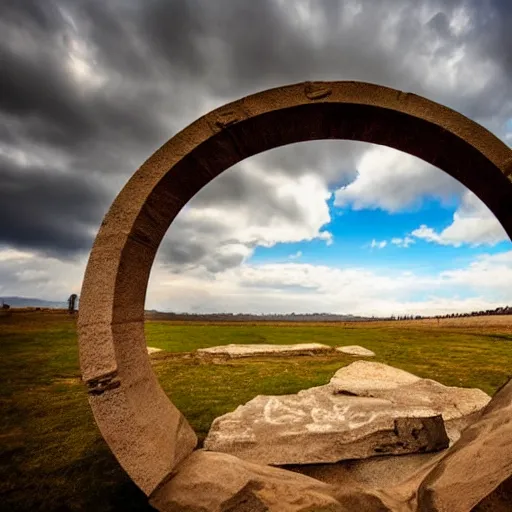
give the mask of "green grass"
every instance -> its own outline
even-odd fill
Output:
[[[395,366],[422,376],[438,380],[444,384],[480,388],[491,395],[512,373],[512,336],[509,332],[488,334],[475,329],[459,329],[403,327],[396,323],[374,327],[370,324],[348,324],[342,326],[303,325],[211,325],[175,325],[169,322],[147,322],[146,327],[147,344],[171,352],[188,352],[199,348],[234,343],[262,343],[281,344],[319,342],[332,346],[343,345],[361,345],[375,352],[377,356],[374,360]],[[319,371],[325,381],[336,368],[353,361],[351,357],[341,355],[322,363],[319,358],[301,358],[292,360],[302,362],[298,368],[305,368],[312,364],[316,375]],[[276,365],[276,373],[283,363],[268,359],[262,367]],[[243,360],[239,363],[248,371],[257,360]],[[170,376],[162,379],[162,383],[173,382],[170,373],[163,368],[158,371]],[[295,392],[310,384],[309,379],[303,383],[299,378],[298,387],[289,392]],[[293,379],[294,375],[286,375],[286,380]]]
[[[198,348],[230,343],[285,343],[318,342],[331,345],[358,344],[375,351],[378,356],[374,359],[450,385],[478,387],[491,394],[506,381],[512,370],[512,338],[509,327],[488,332],[481,329],[450,329],[392,324],[376,326],[369,324],[338,326],[306,325],[181,325],[164,322],[147,322],[146,327],[148,345],[165,349],[152,358],[155,370],[164,389],[188,419],[202,440],[213,419],[260,394],[283,394],[326,383],[336,370],[355,360],[343,354],[329,356],[243,359],[211,363],[180,355]],[[17,314],[0,318],[1,441],[0,454],[0,499],[4,510],[106,511],[113,510],[150,510],[146,499],[118,465],[96,428],[79,375],[75,320],[64,315]]]

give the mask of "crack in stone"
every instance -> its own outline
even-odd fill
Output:
[[[101,395],[105,392],[120,387],[121,383],[118,376],[117,370],[104,375],[90,380],[85,383],[88,388],[88,393],[95,396]]]

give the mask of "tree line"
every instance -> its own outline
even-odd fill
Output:
[[[414,315],[392,316],[387,319],[391,320],[414,320],[434,318],[436,319],[457,318],[469,317],[484,316],[507,315],[512,315],[512,307],[508,306],[504,306],[491,310],[486,310],[476,311],[468,313],[454,313],[442,315],[428,316]]]

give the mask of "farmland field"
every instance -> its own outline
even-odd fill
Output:
[[[164,350],[150,357],[155,371],[165,391],[185,415],[202,441],[213,419],[260,394],[283,394],[326,383],[337,369],[356,359],[340,353],[334,355],[203,361],[190,354],[197,348],[232,343],[294,343],[317,342],[332,345],[362,345],[378,354],[373,359],[449,385],[478,387],[491,395],[512,374],[512,316],[392,322],[317,324],[278,323],[226,324],[146,321],[147,344]],[[0,317],[1,438],[0,459],[0,500],[5,510],[96,510],[151,510],[144,497],[118,465],[96,428],[80,378],[75,319],[65,314],[37,312]]]

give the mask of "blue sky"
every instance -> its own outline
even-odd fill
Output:
[[[297,262],[314,265],[327,265],[334,268],[348,268],[359,267],[379,273],[400,272],[410,271],[417,275],[431,275],[468,266],[480,256],[504,253],[512,249],[511,241],[504,240],[495,244],[476,245],[468,243],[462,244],[458,247],[435,244],[411,236],[411,232],[422,224],[427,224],[437,231],[441,231],[451,224],[460,202],[456,199],[452,205],[443,205],[439,200],[423,200],[421,207],[393,214],[379,209],[367,209],[356,211],[348,207],[338,208],[329,200],[332,221],[322,227],[333,234],[333,243],[328,246],[324,240],[277,244],[270,248],[258,247],[246,263],[253,265],[261,265],[275,263]],[[472,296],[472,291],[463,286],[456,288],[437,290],[437,296],[467,298]],[[391,242],[392,239],[409,237],[414,241],[405,247]],[[424,293],[418,291],[411,295],[411,299],[421,301],[427,297]],[[382,241],[386,241],[386,246],[380,247]],[[377,244],[372,247],[372,240]]]
[[[390,242],[394,238],[404,238],[422,224],[427,224],[439,232],[451,224],[460,201],[456,199],[453,206],[443,206],[438,200],[423,200],[423,206],[413,211],[405,211],[393,214],[379,209],[368,209],[355,211],[349,207],[341,208],[334,206],[332,199],[329,205],[332,221],[322,227],[333,234],[333,243],[328,246],[324,240],[289,243],[279,243],[270,248],[258,247],[248,262],[254,264],[260,264],[272,262],[284,262],[292,260],[313,264],[326,264],[337,267],[360,265],[371,269],[396,268],[418,272],[438,272],[458,267],[471,261],[481,254],[495,254],[511,249],[511,243],[505,240],[491,245],[475,245],[467,243],[457,247],[434,244],[413,237],[415,242],[404,248]],[[372,240],[378,242],[387,241],[385,248],[371,247]]]

